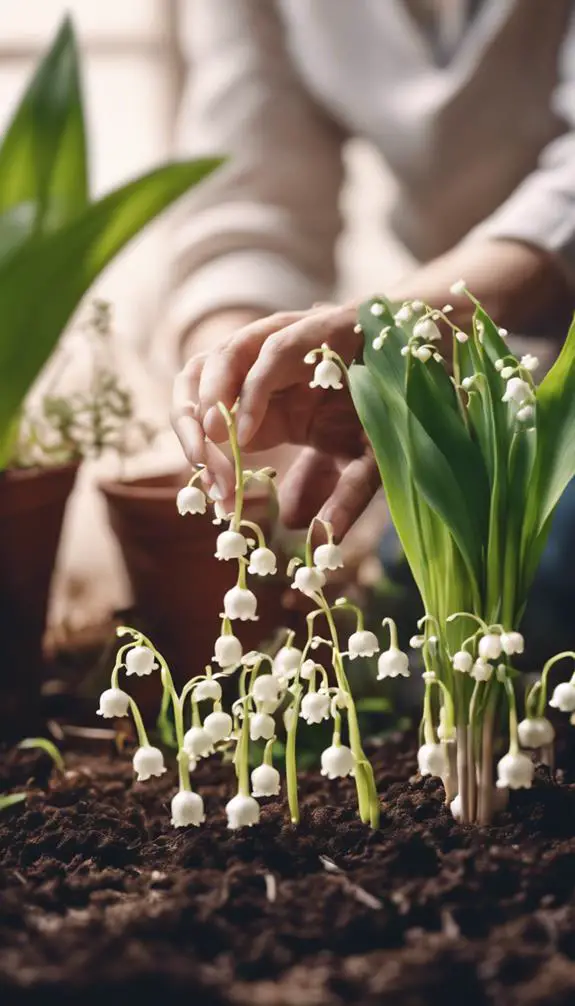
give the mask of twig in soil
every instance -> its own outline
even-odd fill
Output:
[[[268,902],[273,903],[276,901],[277,895],[277,884],[275,876],[269,872],[264,875],[265,891]]]
[[[344,888],[360,903],[373,910],[380,910],[383,906],[381,901],[362,887],[354,883],[346,877],[343,870],[332,860],[326,856],[320,855],[319,858],[325,871],[330,874],[336,874],[341,881]]]

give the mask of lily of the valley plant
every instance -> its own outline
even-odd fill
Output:
[[[466,294],[475,305],[471,332],[464,332],[450,322],[451,305],[438,312],[417,301],[394,305],[378,297],[362,306],[356,331],[363,336],[363,363],[350,366],[347,377],[356,408],[377,460],[391,515],[426,610],[411,645],[422,648],[425,688],[419,768],[422,773],[441,777],[454,815],[463,821],[489,823],[499,801],[509,790],[531,786],[534,770],[532,749],[551,764],[555,731],[545,716],[548,671],[558,660],[575,661],[575,653],[558,654],[544,668],[540,679],[525,698],[525,716],[518,722],[517,674],[512,663],[525,646],[518,629],[557,502],[575,472],[575,323],[572,327],[557,362],[537,387],[533,378],[539,361],[530,354],[516,360],[506,344],[507,331],[498,328],[467,289],[463,280],[451,287],[454,295]],[[316,368],[312,385],[340,387],[346,367],[326,345],[305,359]],[[557,687],[550,704],[569,713],[575,709],[575,678]],[[397,674],[398,662],[392,625],[392,658],[380,658],[380,671]],[[452,363],[446,364],[438,323],[451,334]]]

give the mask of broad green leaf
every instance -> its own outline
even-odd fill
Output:
[[[547,522],[567,485],[575,475],[575,318],[558,358],[537,389],[537,420],[538,440],[537,473],[532,489],[533,507],[537,512],[534,516],[536,534],[540,533]]]
[[[218,158],[166,165],[126,185],[86,209],[80,216],[58,231],[38,236],[23,246],[0,266],[0,437],[18,410],[25,395],[55,347],[60,335],[81,299],[98,275],[126,244],[160,213],[222,163]]]
[[[26,202],[35,206],[34,225],[37,232],[47,227],[55,228],[77,216],[88,204],[87,157],[82,100],[76,41],[70,20],[66,17],[52,46],[38,66],[5,134],[0,150],[0,214]]]
[[[59,771],[65,772],[65,764],[62,756],[56,745],[50,740],[46,738],[38,737],[36,738],[26,738],[19,743],[18,747],[23,750],[32,750],[36,749],[43,750],[52,760]]]

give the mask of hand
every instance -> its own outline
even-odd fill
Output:
[[[249,452],[265,450],[286,443],[305,446],[284,480],[279,496],[283,519],[290,526],[304,526],[321,509],[321,517],[332,522],[336,536],[342,536],[367,505],[380,483],[377,469],[348,392],[309,388],[314,369],[304,363],[306,353],[326,342],[349,364],[361,347],[361,337],[354,332],[356,305],[323,307],[304,312],[276,314],[243,327],[212,352],[193,355],[174,382],[173,423],[190,463],[207,465],[208,479],[222,499],[230,503],[235,478],[231,464],[217,445],[227,442],[227,429],[216,403],[221,402],[229,409],[239,397],[240,403],[236,418],[240,447]]]

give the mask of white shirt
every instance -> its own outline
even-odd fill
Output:
[[[223,307],[252,306],[267,311],[304,307],[329,297],[335,281],[334,250],[341,223],[338,202],[343,176],[341,149],[348,136],[361,136],[372,142],[395,176],[399,192],[390,223],[410,252],[423,262],[478,234],[524,240],[557,254],[571,280],[575,281],[575,2],[560,0],[455,0],[460,9],[447,34],[432,36],[416,12],[420,0],[194,0],[187,5],[183,34],[190,75],[181,114],[180,149],[181,155],[227,154],[230,161],[184,203],[177,243],[170,327],[180,334],[205,314]]]

